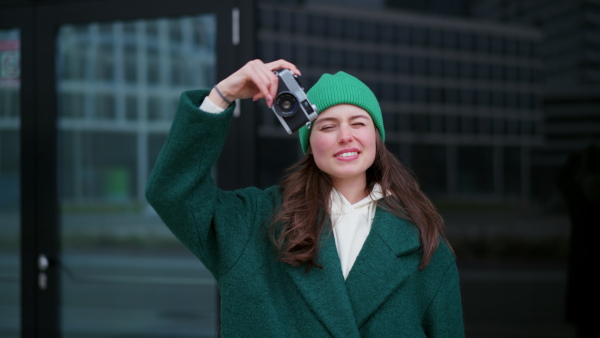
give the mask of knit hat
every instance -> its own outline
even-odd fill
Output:
[[[308,100],[317,107],[318,112],[320,113],[335,105],[342,104],[351,104],[360,107],[369,113],[373,121],[375,126],[378,130],[382,139],[385,140],[385,132],[381,109],[376,97],[369,87],[355,77],[342,71],[340,71],[335,74],[323,74],[307,93]],[[303,152],[306,153],[308,149],[310,130],[306,125],[299,129],[299,137]]]

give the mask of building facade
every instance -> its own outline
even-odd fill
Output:
[[[600,2],[587,0],[556,0],[510,1],[486,0],[474,2],[471,8],[474,17],[482,20],[539,27],[543,37],[541,43],[541,58],[544,64],[543,96],[545,135],[544,145],[534,149],[532,157],[532,170],[536,179],[532,183],[533,195],[539,200],[551,205],[561,202],[553,183],[559,170],[567,162],[568,155],[600,140]]]
[[[300,82],[308,90],[322,74],[343,70],[358,77],[371,87],[380,101],[386,127],[386,144],[401,160],[415,171],[427,193],[432,197],[473,200],[508,201],[527,201],[530,197],[531,149],[543,143],[543,122],[541,80],[542,64],[539,57],[539,49],[542,36],[538,30],[411,13],[376,6],[371,8],[328,6],[312,4],[281,5],[264,1],[257,7],[257,54],[264,60],[284,58],[294,62],[304,72]],[[296,136],[286,134],[272,112],[263,106],[259,130],[260,185],[276,184],[277,173],[297,159],[301,152]]]

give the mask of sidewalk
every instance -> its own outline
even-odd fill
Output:
[[[575,330],[564,321],[564,295],[566,275],[566,267],[560,263],[513,261],[474,261],[458,263],[461,282],[466,338],[575,338]]]
[[[461,283],[466,334],[467,338],[575,338],[575,330],[564,321],[564,303],[566,279],[566,261],[570,224],[566,213],[542,211],[531,208],[527,210],[483,208],[472,210],[445,209],[441,211],[445,221],[447,234],[456,251]]]

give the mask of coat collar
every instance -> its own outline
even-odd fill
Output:
[[[417,267],[420,260],[420,244],[417,229],[411,224],[378,207],[373,223],[372,228],[346,280],[344,280],[333,234],[329,233],[322,236],[320,253],[318,262],[324,269],[313,268],[305,275],[303,267],[288,267],[289,274],[306,301],[333,336],[360,337],[359,328]]]
[[[321,269],[313,267],[308,273],[304,273],[305,267],[294,267],[288,266],[288,270],[289,274],[304,298],[320,320],[334,337],[360,337],[360,335],[348,293],[345,284],[340,264],[335,245],[335,240],[332,233],[321,235],[321,246],[318,263],[324,267]]]
[[[417,269],[421,258],[418,231],[413,224],[382,209],[378,208],[373,223],[372,228],[346,280],[347,288],[357,322],[359,327],[377,310],[382,303],[386,301],[406,278]]]

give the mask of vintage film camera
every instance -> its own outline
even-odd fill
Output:
[[[310,103],[298,79],[298,75],[293,74],[289,69],[278,69],[273,72],[279,77],[278,87],[272,108],[276,116],[284,127],[288,134],[292,134],[304,125],[311,122],[317,117],[318,113],[316,106]]]

